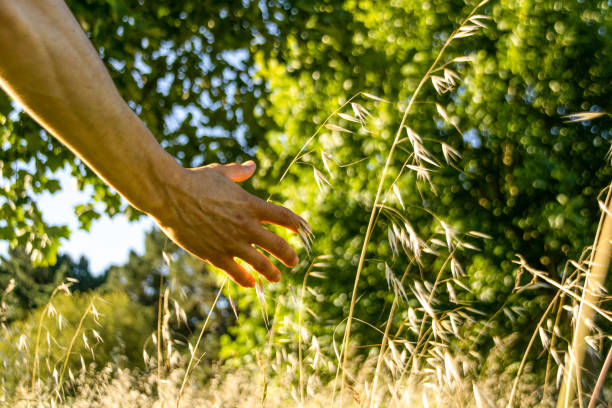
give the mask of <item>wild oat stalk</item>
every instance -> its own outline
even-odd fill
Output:
[[[600,393],[603,387],[607,373],[612,365],[612,346],[611,346],[600,373],[596,384],[594,388],[588,408],[595,408]]]
[[[55,401],[59,395],[62,389],[63,379],[66,371],[70,356],[76,340],[80,332],[86,317],[92,311],[96,314],[94,307],[94,301],[98,298],[94,296],[91,300],[88,306],[85,310],[81,317],[77,327],[71,340],[66,351],[62,367],[57,384],[54,391],[55,395],[54,400]]]
[[[163,294],[164,278],[163,274],[160,274],[159,293],[158,297],[157,330],[157,371],[157,375],[158,393],[161,389],[162,375],[162,359],[163,361],[162,352],[162,314]],[[168,264],[168,267],[170,267],[170,263],[165,252],[163,252],[164,258]]]
[[[608,189],[606,201],[600,205],[602,213],[597,233],[595,238],[586,276],[578,313],[576,327],[574,331],[569,361],[566,367],[565,376],[557,403],[557,408],[567,408],[573,399],[576,385],[579,380],[579,373],[582,367],[587,344],[586,340],[596,312],[601,313],[596,306],[601,295],[601,291],[610,265],[610,259],[612,255],[612,247],[611,243],[612,233],[612,219],[610,215],[612,200],[612,184]]]
[[[368,95],[367,93],[360,91],[352,96],[345,102],[328,116],[320,126],[316,130],[306,141],[301,147],[297,154],[296,154],[283,173],[277,183],[281,183],[287,175],[289,171],[303,156],[308,146],[324,128],[328,128],[336,125],[329,125],[328,123],[330,119],[340,112],[353,101],[357,97],[364,94]],[[266,201],[270,201],[272,195],[270,195]]]
[[[384,354],[389,340],[389,334],[394,315],[399,301],[399,294],[395,294],[385,328],[380,348],[371,388],[368,405],[369,407],[373,406],[376,389],[383,361]],[[409,271],[413,264],[412,260],[405,270],[399,284],[402,285]]]
[[[223,280],[223,281],[219,289],[201,330],[199,336],[193,349],[191,355],[185,374],[183,378],[181,386],[178,393],[176,404],[176,408],[179,408],[181,397],[190,374],[192,370],[192,366],[194,363],[195,358],[198,348],[211,316],[215,308],[224,287],[227,282],[227,275]]]
[[[34,351],[33,358],[33,362],[31,384],[31,392],[34,393],[35,391],[35,385],[38,368],[39,353],[40,345],[40,339],[42,328],[42,321],[45,316],[49,311],[52,306],[52,302],[55,296],[59,291],[63,291],[70,295],[69,289],[72,284],[76,282],[76,279],[69,278],[66,283],[64,282],[55,288],[51,294],[49,300],[43,309],[40,316],[37,331],[36,341]]]
[[[314,262],[311,262],[309,267],[304,276],[303,282],[300,295],[298,310],[298,361],[299,369],[298,376],[300,399],[300,404],[304,403],[303,371],[302,341],[302,325],[304,301],[305,292],[306,288],[307,280],[313,268]]]
[[[609,269],[612,252],[612,183],[608,188],[608,192],[605,202],[598,202],[602,212],[586,273],[585,282],[579,307],[576,326],[569,355],[569,362],[566,368],[565,375],[557,403],[557,408],[567,407],[573,399],[575,390],[575,384],[579,386],[580,376],[579,376],[586,349],[586,338],[590,330],[590,322],[592,322],[596,312],[604,317],[608,316],[596,306],[600,299],[602,289]],[[612,115],[607,112],[579,112],[564,117],[570,122],[579,122],[593,120]],[[607,159],[612,159],[612,148],[608,152]]]
[[[537,325],[524,353],[515,377],[509,398],[506,407],[511,408],[521,375],[526,363],[528,355],[535,341],[546,318],[552,309],[562,293],[563,292],[559,290],[556,294],[543,314]]]
[[[363,267],[368,244],[372,233],[380,199],[394,152],[400,140],[406,126],[407,119],[415,101],[424,85],[430,80],[438,92],[444,92],[449,90],[447,82],[440,77],[431,74],[439,68],[438,65],[447,48],[454,39],[459,38],[466,37],[473,34],[477,28],[473,25],[467,25],[476,14],[477,10],[487,3],[489,0],[483,0],[474,8],[462,23],[449,37],[442,47],[434,61],[422,78],[409,101],[408,105],[404,112],[401,122],[387,156],[386,161],[381,174],[379,183],[373,204],[360,256],[355,278],[345,333],[341,353],[344,353],[341,365],[341,391],[340,393],[341,405],[343,404],[344,390],[346,374],[346,367],[349,351],[351,328],[353,319],[354,309],[357,297],[357,293],[358,285]],[[454,81],[451,77],[450,81]]]

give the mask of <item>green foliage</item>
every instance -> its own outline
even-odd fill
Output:
[[[144,344],[151,333],[150,329],[155,323],[153,310],[133,302],[123,293],[110,293],[101,297],[93,292],[70,295],[61,292],[51,300],[52,307],[47,309],[40,307],[32,312],[27,318],[9,325],[7,329],[2,331],[0,342],[0,355],[3,362],[2,378],[3,384],[7,384],[7,389],[21,384],[27,386],[29,382],[41,314],[46,311],[42,318],[39,354],[39,375],[41,379],[53,378],[53,372],[60,373],[71,341],[74,340],[68,366],[74,374],[82,368],[81,358],[86,366],[94,362],[99,369],[111,362],[118,367],[144,367],[142,352]],[[79,330],[78,325],[84,315],[83,324]],[[90,304],[94,305],[95,309],[90,309]]]
[[[4,304],[0,307],[0,322],[11,322],[15,320],[22,320],[30,310],[43,306],[47,303],[54,289],[67,278],[74,279],[78,281],[73,283],[71,290],[81,292],[97,288],[104,282],[105,276],[92,276],[87,259],[82,256],[77,263],[70,256],[63,254],[59,255],[57,261],[53,266],[43,267],[35,267],[32,260],[23,249],[10,250],[7,258],[0,257],[1,261],[0,268],[0,288],[5,290],[12,286],[12,289],[3,295]]]
[[[159,229],[154,229],[145,235],[145,252],[141,255],[131,252],[127,263],[121,266],[111,266],[106,272],[106,282],[99,290],[109,292],[120,291],[127,294],[131,300],[141,305],[157,307],[160,296],[160,279],[163,279],[163,290],[168,290],[170,307],[174,314],[181,313],[187,318],[186,326],[182,325],[180,320],[173,317],[172,321],[181,337],[189,337],[207,316],[219,288],[219,274],[211,272],[210,267],[202,261],[188,254],[172,242]],[[209,327],[209,331],[221,335],[234,320],[227,298],[222,297],[221,304],[215,313],[215,318]],[[171,261],[169,266],[166,260]]]
[[[600,2],[568,3],[528,1],[490,3],[482,11],[493,18],[481,35],[456,41],[448,51],[445,62],[456,56],[469,56],[474,62],[450,65],[462,79],[457,88],[448,94],[438,95],[429,81],[408,119],[408,125],[418,133],[439,162],[444,162],[441,141],[460,152],[464,158],[456,162],[457,170],[447,167],[430,173],[435,191],[409,171],[397,182],[404,202],[404,210],[390,190],[390,184],[412,152],[410,146],[399,148],[386,184],[387,204],[404,215],[423,239],[436,235],[444,242],[440,219],[460,236],[473,229],[491,235],[493,240],[467,239],[480,251],[468,250],[456,254],[456,260],[468,274],[460,280],[473,290],[465,295],[472,307],[493,318],[496,329],[479,339],[483,352],[490,348],[493,335],[533,329],[534,318],[542,313],[551,292],[540,287],[537,302],[533,293],[510,296],[515,284],[515,254],[521,254],[531,264],[559,279],[568,258],[577,259],[593,238],[598,217],[597,196],[612,174],[605,160],[610,138],[609,120],[583,124],[567,123],[563,115],[585,110],[610,110],[608,94],[612,76],[609,32],[612,24],[608,5]],[[281,129],[267,132],[269,147],[259,149],[257,157],[261,166],[255,187],[272,192],[272,198],[302,213],[315,228],[315,253],[330,255],[327,280],[313,280],[307,302],[313,311],[305,326],[328,341],[334,326],[346,316],[350,294],[367,221],[383,164],[407,101],[446,39],[472,6],[461,1],[437,1],[419,2],[409,0],[390,3],[340,1],[308,7],[298,2],[288,24],[279,26],[289,47],[279,49],[276,59],[261,54],[259,74],[271,87],[269,114]],[[368,248],[355,316],[376,325],[383,325],[389,300],[384,262],[400,277],[410,260],[405,257],[392,257],[386,234],[392,217],[381,214]],[[335,115],[330,122],[349,129],[352,133],[323,130],[280,184],[279,179],[300,148],[328,115],[361,89],[394,102],[388,105],[362,97],[355,99],[377,118],[369,123],[372,133],[358,132],[359,127]],[[410,271],[407,281],[434,281],[442,264],[426,254],[421,266]],[[269,298],[276,299],[301,284],[302,274],[286,274],[281,285],[269,289]],[[379,343],[381,334],[356,322],[358,343]],[[319,189],[313,174],[313,165],[330,181],[332,187]],[[366,159],[349,167],[341,167],[328,158],[329,175],[321,157],[322,151],[344,164]],[[519,318],[496,311],[513,307],[524,315]],[[447,292],[442,288],[436,297],[443,299],[438,307],[444,311]],[[449,118],[446,122],[432,102],[439,102]],[[253,309],[252,318],[261,319],[259,311]],[[447,264],[443,277],[451,275]],[[354,115],[349,106],[342,112]]]

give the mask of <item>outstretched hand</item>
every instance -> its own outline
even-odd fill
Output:
[[[296,232],[299,228],[310,229],[305,221],[289,210],[266,202],[250,194],[235,184],[251,177],[255,169],[255,163],[215,165],[185,170],[162,148],[152,134],[121,97],[96,51],[63,0],[47,1],[0,1],[0,87],[23,106],[28,113],[51,134],[64,143],[93,170],[136,208],[152,216],[167,235],[186,250],[224,270],[240,285],[252,287],[255,282],[253,276],[235,262],[233,258],[241,258],[270,281],[278,281],[282,274],[254,245],[264,249],[288,266],[294,266],[299,262],[296,253],[283,239],[262,227],[261,222],[275,223]]]
[[[281,273],[262,252],[256,249],[253,245],[259,246],[289,267],[297,266],[298,256],[285,240],[261,226],[261,223],[274,223],[296,232],[302,227],[309,228],[307,223],[300,217],[286,208],[269,203],[248,193],[234,182],[243,182],[253,175],[256,166],[254,162],[250,161],[243,164],[234,164],[224,165],[216,164],[185,170],[180,183],[175,183],[171,190],[164,191],[164,208],[157,214],[151,214],[165,233],[187,251],[225,271],[238,284],[245,287],[253,287],[255,283],[254,277],[234,261],[236,257],[244,260],[269,281],[274,282],[281,280]]]

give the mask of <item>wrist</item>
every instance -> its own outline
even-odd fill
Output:
[[[145,125],[130,111],[131,116],[137,120],[132,122],[137,128],[132,130],[134,136],[132,140],[136,141],[135,151],[137,151],[134,162],[124,167],[126,173],[120,175],[120,180],[125,182],[122,189],[117,188],[124,197],[137,209],[156,218],[162,218],[163,214],[170,209],[170,198],[173,190],[177,188],[184,179],[186,170],[167,152],[160,145]]]
[[[174,211],[171,198],[176,190],[185,180],[186,170],[168,153],[161,146],[157,145],[158,149],[150,154],[147,159],[144,172],[146,176],[143,181],[135,180],[143,186],[142,192],[139,196],[138,202],[132,203],[136,208],[157,219],[165,219],[169,214]]]

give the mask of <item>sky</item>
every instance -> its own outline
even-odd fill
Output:
[[[145,232],[151,229],[155,223],[149,218],[143,218],[137,222],[129,222],[124,215],[118,214],[111,219],[106,215],[102,215],[98,220],[94,220],[89,232],[78,229],[78,220],[73,208],[77,204],[90,202],[89,193],[78,191],[75,180],[67,171],[61,171],[53,175],[59,179],[62,187],[56,194],[45,193],[39,196],[38,204],[43,214],[43,218],[50,224],[61,224],[68,225],[72,233],[68,240],[63,239],[60,252],[70,254],[74,259],[78,259],[81,255],[85,255],[90,261],[90,270],[95,274],[102,273],[110,264],[122,264],[127,260],[130,249],[143,254]]]

